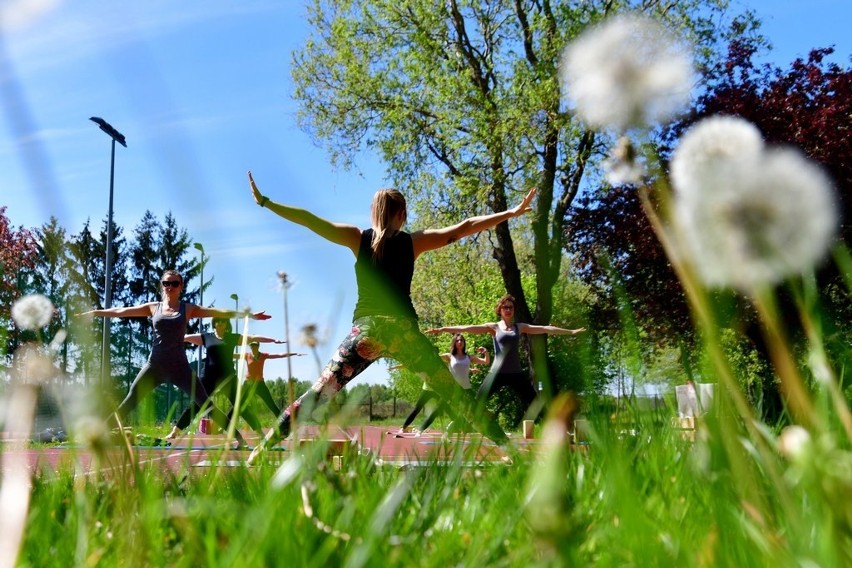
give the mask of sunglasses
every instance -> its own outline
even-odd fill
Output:
[[[514,306],[510,305],[506,305],[501,307],[502,310],[506,310],[510,311],[514,309]]]
[[[162,286],[165,287],[169,287],[176,288],[180,286],[181,282],[177,280],[171,280],[169,281],[161,281]]]

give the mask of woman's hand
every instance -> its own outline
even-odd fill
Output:
[[[268,197],[262,195],[257,187],[252,175],[251,171],[248,171],[248,177],[250,185],[251,190],[256,203],[263,208],[268,201]]]
[[[423,331],[426,334],[433,335],[443,333],[443,329],[441,328],[434,328]]]
[[[531,188],[523,199],[521,203],[513,209],[514,216],[519,216],[527,212],[532,210],[530,203],[537,193],[537,188]]]

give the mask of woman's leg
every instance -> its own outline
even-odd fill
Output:
[[[297,415],[302,407],[311,409],[324,400],[333,396],[384,353],[384,347],[375,341],[370,335],[374,327],[371,321],[374,318],[361,318],[352,328],[349,335],[341,342],[331,360],[325,367],[316,383],[305,393],[284,410],[278,419],[276,427],[266,436],[270,440],[275,436],[286,437],[290,432],[292,417]]]
[[[196,414],[202,412],[202,405],[210,410],[210,417],[222,430],[227,431],[230,423],[228,416],[212,403],[211,394],[206,388],[203,381],[196,381],[193,386],[193,373],[187,362],[185,366],[174,371],[172,379],[173,384],[185,392],[191,395],[194,387],[195,400],[191,400],[190,405]],[[235,430],[235,437],[243,446],[245,442],[238,430]]]
[[[416,402],[414,407],[406,419],[402,427],[404,429],[409,426],[423,409],[428,401],[437,396],[431,391],[423,388]]]
[[[117,426],[116,416],[123,426],[124,425],[128,414],[138,406],[139,402],[151,393],[157,386],[163,382],[160,378],[159,370],[154,368],[150,363],[146,363],[140,370],[130,387],[127,394],[124,399],[117,408],[114,415],[110,416],[109,422]]]
[[[451,419],[455,420],[459,417],[474,425],[476,429],[497,443],[504,443],[507,439],[506,434],[499,426],[493,416],[478,406],[469,392],[462,389],[454,379],[447,365],[440,357],[437,349],[419,329],[415,322],[395,320],[396,325],[383,327],[378,335],[379,341],[387,346],[387,353],[381,355],[394,358],[407,368],[420,376],[431,390],[435,391],[445,404]]]
[[[195,417],[197,405],[189,404],[184,410],[178,418],[173,429],[166,438],[171,439],[177,437],[182,430],[186,429]],[[194,372],[192,378],[193,379],[195,386],[196,393],[190,393],[191,398],[194,394],[196,400],[199,400],[198,395],[198,385],[202,384],[208,393],[212,393],[214,391],[207,387],[203,378],[199,381],[197,376]],[[202,404],[207,400],[203,400]]]
[[[264,380],[260,380],[255,383],[254,391],[257,396],[259,396],[273,414],[276,417],[280,415],[281,411],[274,399],[265,381]]]
[[[448,410],[446,405],[447,404],[441,401],[427,416],[421,426],[420,430],[421,432],[427,430],[429,427],[440,414]]]

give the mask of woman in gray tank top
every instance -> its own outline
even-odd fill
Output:
[[[200,306],[179,300],[184,285],[182,277],[176,270],[167,270],[162,274],[161,287],[162,300],[133,306],[91,310],[78,315],[84,316],[119,317],[151,317],[153,330],[152,348],[148,359],[134,379],[126,396],[115,412],[113,419],[123,425],[129,413],[160,384],[171,383],[192,396],[194,391],[195,398],[192,402],[195,409],[199,411],[198,401],[205,401],[209,398],[203,383],[194,380],[194,374],[187,360],[184,342],[188,318],[217,317],[231,318],[239,315],[235,311]],[[223,429],[228,429],[228,421],[224,413],[214,407],[211,416]],[[251,319],[264,320],[270,317],[262,311],[250,314]],[[242,439],[237,431],[237,440]]]
[[[482,404],[493,393],[503,387],[512,389],[521,401],[525,409],[529,410],[537,395],[529,376],[523,369],[520,358],[519,346],[521,334],[535,335],[540,334],[562,335],[569,334],[574,335],[583,332],[585,328],[567,329],[549,325],[537,325],[514,322],[515,297],[506,293],[498,302],[495,309],[496,315],[500,318],[497,322],[477,325],[462,325],[441,327],[427,330],[427,334],[447,333],[492,334],[495,354],[493,363],[488,375],[481,385],[476,397]]]

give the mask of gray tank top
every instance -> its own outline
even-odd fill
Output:
[[[186,332],[187,323],[185,303],[181,301],[177,315],[167,316],[162,313],[162,302],[158,303],[156,311],[152,317],[153,335],[153,342],[151,354],[148,360],[152,360],[156,357],[165,356],[171,357],[178,356],[186,357],[184,347],[184,336]]]
[[[502,354],[503,358],[499,373],[520,373],[523,371],[521,366],[519,354],[519,344],[520,334],[516,323],[513,324],[509,331],[503,331],[498,322],[497,331],[493,339],[496,361]]]

